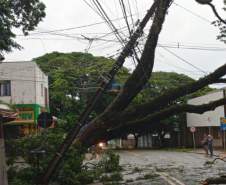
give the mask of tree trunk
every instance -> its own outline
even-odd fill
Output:
[[[138,142],[139,136],[136,134],[132,134],[134,135],[135,143],[135,147],[137,150],[138,146]]]
[[[132,100],[140,91],[151,75],[154,62],[155,55],[155,51],[164,20],[165,20],[166,12],[169,6],[172,1],[170,0],[161,0],[156,10],[154,18],[153,23],[150,30],[140,62],[137,67],[127,81],[124,86],[123,90],[107,109],[99,116],[97,118],[81,129],[77,139],[79,139],[82,143],[90,145],[92,143],[102,136],[109,128],[117,125],[113,121],[117,116],[119,112],[123,111],[129,104]]]
[[[209,178],[204,181],[203,185],[216,184],[226,184],[226,177],[219,177],[217,178]]]

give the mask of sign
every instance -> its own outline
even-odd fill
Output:
[[[47,112],[42,112],[38,117],[38,126],[42,128],[47,128],[51,126],[53,122],[53,119],[51,114]]]
[[[226,124],[226,118],[222,117],[220,119],[221,124]]]
[[[222,124],[221,122],[220,128],[222,131],[226,131],[226,124]]]
[[[223,132],[224,131],[226,130],[226,118],[222,117],[221,116],[220,121],[221,125],[220,123],[220,128]]]
[[[18,116],[17,117],[15,121],[12,122],[15,123],[33,123],[34,121],[34,112],[31,108],[31,110],[24,110],[26,111],[22,110],[19,110]]]
[[[196,133],[196,128],[194,127],[190,127],[190,132],[194,133],[195,131]]]

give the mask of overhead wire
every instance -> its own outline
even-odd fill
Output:
[[[200,71],[206,75],[207,75],[207,73],[199,67],[198,67],[195,65],[186,60],[172,51],[165,47],[160,45],[160,47],[164,49],[166,51],[180,60],[185,63],[191,66],[199,71]]]
[[[139,13],[138,5],[137,0],[133,0],[135,1],[135,5],[137,13],[137,19],[139,19],[140,18]]]
[[[85,25],[77,26],[78,27],[73,27],[58,29],[51,30],[45,31],[40,31],[29,33],[29,35],[36,35],[49,33],[54,32],[59,32],[73,30],[84,28],[90,27],[106,23],[105,19],[104,21],[93,23]],[[118,21],[122,21],[120,20],[124,19],[124,17],[118,17],[120,18],[111,19],[112,22]],[[21,34],[16,34],[17,37],[26,37],[25,35]]]
[[[122,10],[123,16],[127,26],[129,32],[130,38],[132,33],[131,32],[131,31],[127,17],[127,15],[125,5],[123,0],[119,0],[120,5]]]
[[[185,7],[177,3],[176,4],[174,0],[173,4],[188,12],[194,16],[195,16],[204,21],[209,23],[213,23],[211,21],[204,17],[200,15]]]
[[[131,20],[133,27],[134,30],[135,24],[134,19],[133,18],[131,5],[129,1],[130,0],[127,0],[127,2],[129,9],[129,16]]]
[[[111,30],[114,31],[116,37],[119,41],[120,42],[124,45],[123,39],[118,32],[117,28],[115,26],[110,19],[100,3],[99,2],[98,0],[93,0],[93,2],[101,15],[101,16],[106,22]]]

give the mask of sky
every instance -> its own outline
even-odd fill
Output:
[[[117,39],[114,34],[110,34],[112,31],[100,16],[96,13],[93,5],[88,6],[86,2],[91,3],[91,0],[67,0],[63,1],[49,0],[42,0],[46,7],[46,17],[30,35],[26,37],[22,36],[20,31],[16,29],[17,36],[16,41],[24,48],[21,50],[13,50],[13,52],[5,54],[6,61],[27,61],[53,51],[64,52],[89,52],[96,56],[116,57],[122,48],[122,44]],[[219,29],[211,24],[216,18],[209,6],[204,6],[197,3],[193,0],[175,0],[168,12],[159,40],[159,46],[156,52],[154,71],[162,71],[175,72],[185,74],[195,79],[197,79],[206,75],[220,66],[226,63],[226,45],[215,39],[219,33]],[[129,35],[119,2],[119,0],[98,0],[104,9],[123,39],[128,40]],[[143,17],[153,2],[153,0],[124,0],[125,5],[127,12],[128,19],[131,30],[133,27],[132,22],[136,22]],[[226,13],[222,10],[223,6],[223,0],[212,0],[222,17],[226,17]],[[145,41],[145,34],[148,34],[151,22],[146,26],[144,36],[140,39],[139,46],[141,50]],[[135,65],[132,59],[130,58],[126,60],[125,66],[132,70],[134,69]],[[86,38],[99,38],[90,43]],[[209,50],[198,50],[201,48],[206,48]]]

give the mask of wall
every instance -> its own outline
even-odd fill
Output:
[[[41,94],[41,84],[43,84],[43,89],[44,87],[48,88],[48,78],[39,68],[36,63],[32,62],[3,62],[0,66],[0,80],[10,80],[11,82],[11,97],[0,97],[0,100],[4,101],[8,103],[19,104],[38,104],[42,106],[46,105],[45,104],[45,100],[44,93],[42,97]]]
[[[27,104],[34,103],[35,101],[35,85],[34,68],[34,63],[30,62],[14,62],[10,63],[6,62],[3,62],[0,66],[0,80],[11,80],[11,98],[9,97],[0,97],[0,99],[4,101],[4,100],[11,101],[7,103],[19,104],[24,103],[22,104]]]
[[[187,127],[203,127],[216,126],[220,126],[220,117],[224,117],[224,106],[220,106],[213,111],[209,111],[202,114],[199,114],[187,113]],[[223,98],[223,90],[217,90],[206,95],[192,99],[191,98],[188,102],[188,104],[196,105],[200,105],[205,103],[209,103],[211,101],[217,100]]]
[[[45,102],[45,89],[46,87],[48,92],[47,95],[47,101],[48,99],[47,107],[49,107],[49,97],[48,80],[48,76],[45,75],[38,66],[39,65],[36,65],[35,70],[36,87],[36,102],[40,105],[44,107],[46,107]]]

